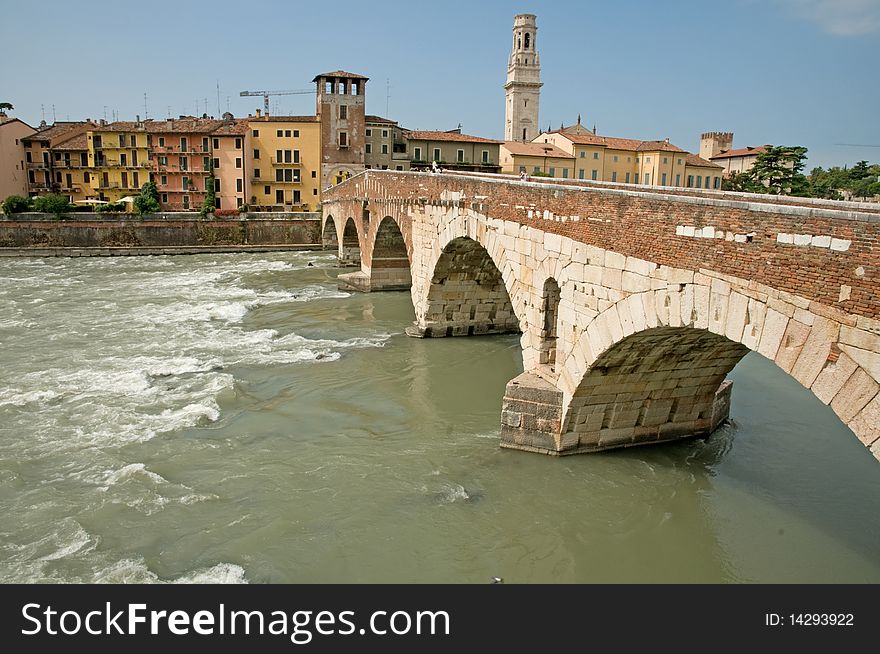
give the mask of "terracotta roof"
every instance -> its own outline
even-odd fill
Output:
[[[749,147],[740,149],[724,151],[710,158],[711,160],[735,157],[755,155],[765,152],[767,148],[772,147],[771,145],[765,143],[765,145],[754,147]]]
[[[455,132],[435,131],[406,131],[404,135],[411,140],[441,141],[460,142],[468,142],[492,144],[500,144],[504,142]]]
[[[83,133],[73,137],[56,146],[52,146],[52,150],[61,151],[84,151],[88,149],[87,140],[87,133],[83,131]]]
[[[89,124],[85,121],[58,121],[52,125],[41,128],[35,133],[25,138],[29,140],[34,140],[49,141],[63,136],[70,131]]]
[[[103,125],[96,125],[92,131],[97,132],[145,132],[146,130],[145,125],[148,123],[137,123],[133,121],[115,121],[117,122],[107,123]]]
[[[372,123],[389,124],[396,125],[397,121],[373,115],[365,115],[365,123]]]
[[[579,145],[591,145],[601,147],[607,147],[613,149],[635,151],[655,151],[659,150],[677,152],[685,152],[684,150],[665,141],[648,141],[605,136],[588,133],[586,134],[578,134],[566,133],[563,131],[555,131],[549,133],[559,133],[572,142]]]
[[[513,141],[507,141],[502,144],[502,147],[512,154],[516,155],[533,156],[538,156],[561,157],[573,159],[572,155],[549,143],[525,143]]]
[[[665,140],[660,141],[643,141],[641,145],[638,147],[638,151],[661,151],[686,153],[686,151],[672,144]]]
[[[152,120],[143,122],[147,132],[154,133],[179,133],[183,134],[198,133],[208,134],[224,124],[222,120],[199,118],[186,118],[170,119],[157,121]]]
[[[319,78],[346,78],[368,80],[369,78],[361,75],[339,70],[332,72],[322,73],[315,76],[312,81],[317,82]]]
[[[31,129],[35,129],[28,124],[22,120],[18,118],[10,118],[2,122],[0,122],[0,126],[16,123],[17,122],[22,124]]]
[[[212,132],[212,135],[217,136],[240,136],[244,134],[248,131],[249,127],[247,119],[234,119],[232,122],[223,124]]]
[[[686,165],[691,166],[695,166],[716,168],[720,169],[724,167],[707,160],[702,158],[695,154],[691,154],[689,153],[685,160]]]
[[[318,117],[314,115],[306,115],[304,116],[272,116],[250,117],[247,119],[249,123],[270,122],[318,122]]]

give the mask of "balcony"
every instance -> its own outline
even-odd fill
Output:
[[[49,169],[49,164],[42,161],[36,162],[26,162],[26,169]]]
[[[274,157],[270,157],[270,161],[271,165],[276,166],[301,166],[302,164],[301,160],[293,161],[279,161]]]

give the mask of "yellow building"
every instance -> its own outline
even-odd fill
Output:
[[[320,202],[320,192],[322,153],[321,148],[321,124],[317,116],[263,116],[257,111],[257,116],[248,118],[248,166],[246,179],[249,187],[247,202],[251,210],[264,211],[316,211]]]
[[[88,147],[88,138],[86,133],[81,133],[56,145],[51,148],[52,153],[53,173],[58,192],[69,197],[72,202],[83,200],[95,197],[91,184],[91,170],[89,166]]]
[[[685,186],[691,188],[721,189],[721,185],[724,174],[724,167],[712,161],[708,161],[695,154],[688,154],[686,161],[686,171]]]
[[[533,142],[553,145],[574,157],[573,178],[578,179],[670,187],[696,187],[697,178],[701,183],[700,188],[720,188],[721,178],[721,168],[670,143],[668,139],[660,140],[637,140],[599,135],[579,125],[541,134]],[[556,177],[563,177],[557,172]],[[689,176],[693,182],[688,183]]]
[[[575,157],[550,143],[526,143],[515,141],[507,141],[500,146],[501,173],[516,174],[523,172],[530,174],[541,174],[553,177],[568,178],[573,176]]]
[[[126,196],[136,195],[143,184],[149,181],[151,169],[149,136],[143,121],[120,121],[107,124],[99,124],[88,132],[88,152],[92,193],[99,199],[115,202]]]

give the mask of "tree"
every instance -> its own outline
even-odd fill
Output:
[[[765,189],[755,182],[748,173],[740,172],[734,172],[722,181],[722,190],[740,192],[747,192],[752,193],[759,192],[763,192]]]
[[[850,179],[855,180],[860,180],[870,176],[871,172],[868,161],[862,160],[858,162],[850,169],[849,174]]]
[[[748,172],[752,180],[764,186],[765,192],[781,195],[802,195],[808,192],[809,186],[806,176],[802,174],[805,164],[807,148],[796,146],[771,146],[758,155],[754,164]]]
[[[135,209],[139,215],[158,212],[160,209],[158,190],[154,182],[150,181],[143,185],[138,196],[136,196],[133,202]]]
[[[48,194],[48,195],[36,197],[33,202],[34,208],[37,212],[44,213],[50,213],[60,218],[63,213],[70,211],[71,207],[70,201],[67,196],[58,194]]]
[[[0,111],[11,110],[15,109],[14,108],[12,104],[7,102],[0,102]]]
[[[13,195],[6,198],[2,203],[3,214],[10,215],[27,211],[30,207],[30,199],[22,196]]]
[[[200,212],[203,216],[215,211],[216,207],[216,196],[214,188],[214,178],[212,174],[206,180],[206,196],[201,208]]]

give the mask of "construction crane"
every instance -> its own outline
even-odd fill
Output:
[[[302,90],[267,91],[240,91],[240,97],[249,96],[262,96],[264,100],[264,109],[265,115],[269,116],[269,95],[284,95],[307,94],[315,93],[314,89],[304,89]]]

